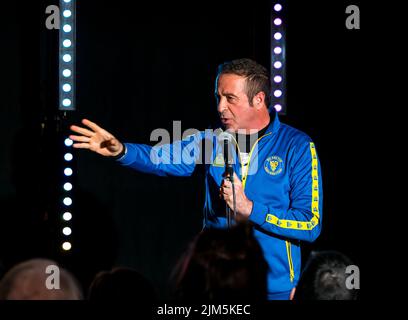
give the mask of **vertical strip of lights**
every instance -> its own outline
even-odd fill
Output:
[[[75,111],[75,38],[76,29],[75,18],[76,14],[75,5],[75,0],[60,0],[61,26],[62,26],[59,31],[59,110],[70,111]]]
[[[72,193],[73,185],[72,181],[73,171],[73,164],[72,166],[73,158],[72,149],[73,141],[67,137],[64,141],[64,178],[62,182],[62,209],[61,213],[63,222],[62,229],[63,238],[62,245],[62,249],[66,252],[71,250],[72,244],[70,240],[70,236],[72,232],[71,225],[73,202],[73,198]]]
[[[271,73],[272,85],[271,104],[271,108],[275,108],[275,110],[281,114],[286,114],[286,37],[283,18],[283,13],[284,9],[281,1],[277,2],[273,0],[272,4],[271,17]]]
[[[59,110],[65,111],[75,111],[76,107],[75,100],[75,73],[76,25],[75,21],[76,13],[76,0],[60,0],[61,26],[59,33]],[[63,238],[61,246],[63,251],[68,253],[72,248],[72,244],[70,240],[70,236],[72,232],[71,225],[73,201],[72,192],[73,186],[72,182],[73,168],[72,140],[64,136],[64,144],[63,148],[64,160],[64,178],[62,182],[62,206],[61,217],[63,222],[62,229]]]

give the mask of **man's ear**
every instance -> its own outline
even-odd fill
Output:
[[[265,105],[265,93],[263,91],[259,91],[253,98],[252,103],[255,108],[260,109]]]

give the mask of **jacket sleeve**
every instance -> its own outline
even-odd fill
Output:
[[[320,165],[313,142],[302,143],[294,156],[289,175],[291,189],[289,194],[290,200],[290,204],[289,209],[285,212],[253,200],[253,209],[248,219],[266,231],[289,238],[313,242],[320,234],[322,223],[322,214],[323,200],[322,183]]]
[[[117,161],[124,166],[129,167],[141,172],[153,174],[161,176],[190,176],[193,172],[197,163],[200,158],[202,136],[201,132],[190,136],[182,140],[170,144],[165,144],[158,146],[152,146],[141,144],[125,143],[126,151],[125,155]]]

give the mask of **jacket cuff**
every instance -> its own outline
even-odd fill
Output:
[[[248,218],[249,220],[258,225],[262,225],[265,221],[266,216],[268,212],[268,207],[265,205],[259,202],[255,201],[253,201],[253,204],[252,211]]]
[[[123,147],[123,148],[121,152],[121,153],[116,156],[112,157],[114,161],[119,161],[119,162],[123,160],[127,154],[127,148],[125,143],[122,143]]]

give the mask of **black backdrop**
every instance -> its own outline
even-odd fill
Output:
[[[63,262],[79,277],[85,287],[97,271],[119,265],[135,267],[154,282],[163,297],[168,296],[168,281],[172,268],[192,237],[201,229],[204,188],[202,177],[184,178],[165,178],[150,176],[123,168],[109,160],[85,151],[75,152],[76,165],[73,231],[74,251],[64,259],[58,249],[59,244],[58,213],[54,205],[58,201],[61,173],[56,116],[57,69],[56,48],[58,32],[45,29],[45,8],[52,0],[3,5],[0,29],[1,41],[1,76],[0,231],[0,259],[5,269],[18,261],[35,256],[48,256]],[[151,131],[157,128],[172,130],[172,121],[181,120],[183,130],[189,128],[205,129],[217,119],[213,93],[216,66],[226,60],[243,57],[253,58],[269,67],[269,2],[252,1],[239,5],[234,1],[212,2],[166,3],[148,2],[141,5],[123,1],[78,1],[77,16],[77,110],[63,126],[86,117],[98,123],[124,141],[148,143]],[[287,49],[288,77],[288,113],[281,120],[306,132],[315,141],[322,166],[324,193],[323,233],[313,245],[305,245],[305,254],[311,249],[336,249],[348,254],[361,268],[364,243],[362,233],[369,215],[367,189],[371,187],[370,177],[371,131],[365,128],[377,111],[366,97],[372,93],[369,83],[376,72],[372,69],[376,44],[364,30],[349,31],[344,27],[346,2],[291,1],[288,12]],[[366,29],[376,31],[371,16],[366,15]],[[369,8],[360,4],[361,13]]]

